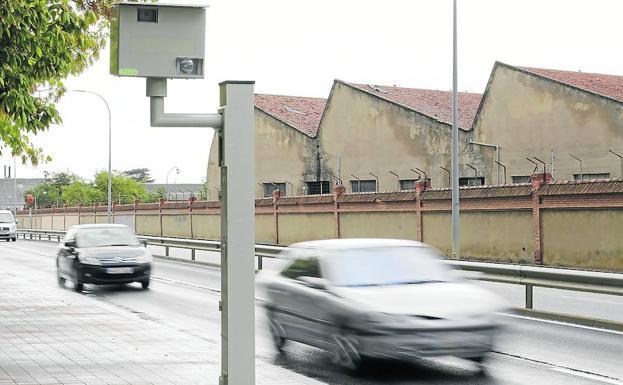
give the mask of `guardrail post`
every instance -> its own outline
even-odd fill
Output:
[[[258,270],[262,270],[263,268],[263,259],[261,255],[259,256],[258,257]]]
[[[195,255],[196,249],[191,249],[191,260],[194,261],[195,261],[196,257],[196,253]]]
[[[533,285],[527,284],[525,286],[525,308],[528,309],[533,309]]]
[[[165,256],[167,256],[168,258],[169,254],[169,246],[165,246]]]

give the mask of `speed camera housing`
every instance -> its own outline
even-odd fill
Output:
[[[116,76],[174,78],[204,78],[205,41],[205,6],[193,5],[178,5],[163,3],[118,2],[113,6],[111,21],[110,48],[110,73]]]

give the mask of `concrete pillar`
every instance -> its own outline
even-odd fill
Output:
[[[336,238],[341,238],[340,226],[340,222],[339,205],[338,201],[340,196],[344,194],[346,191],[345,185],[339,184],[334,187],[333,192],[333,201],[334,205],[333,209],[334,213],[335,233]]]
[[[532,211],[533,215],[532,220],[533,227],[534,257],[534,265],[543,265],[542,238],[542,221],[540,208],[541,202],[540,193],[539,191],[542,185],[552,182],[552,177],[550,173],[539,173],[531,175],[532,193]]]

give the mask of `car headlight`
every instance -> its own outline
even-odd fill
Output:
[[[147,250],[145,250],[144,253],[136,258],[136,262],[141,263],[150,263],[153,261],[153,257],[151,253]]]
[[[83,264],[90,265],[101,265],[101,261],[97,258],[89,255],[83,252],[79,252],[78,257],[79,261]]]
[[[10,232],[13,232],[17,230],[15,229],[17,229],[15,224],[11,224],[9,227]]]

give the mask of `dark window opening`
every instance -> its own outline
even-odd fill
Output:
[[[157,23],[158,21],[158,9],[156,8],[138,8],[137,11],[137,18],[139,22],[146,22]]]
[[[477,186],[484,185],[485,178],[483,177],[462,177],[460,178],[459,179],[459,186]]]
[[[376,180],[351,180],[350,182],[351,186],[351,190],[353,193],[368,192],[376,192],[377,190]]]
[[[531,181],[531,177],[529,176],[512,176],[512,182],[513,184],[520,183],[530,183]]]
[[[584,173],[582,174],[574,174],[574,180],[586,180],[605,179],[610,179],[610,173]]]
[[[264,197],[272,197],[273,192],[277,189],[281,191],[283,196],[287,195],[286,194],[286,184],[284,183],[263,183],[264,195]]]
[[[306,193],[307,195],[311,195],[328,194],[331,192],[330,189],[330,183],[327,181],[317,181],[313,182],[306,182]]]
[[[409,179],[405,180],[400,180],[400,190],[402,191],[409,190],[413,190],[415,189],[415,185],[417,180],[413,179]]]

